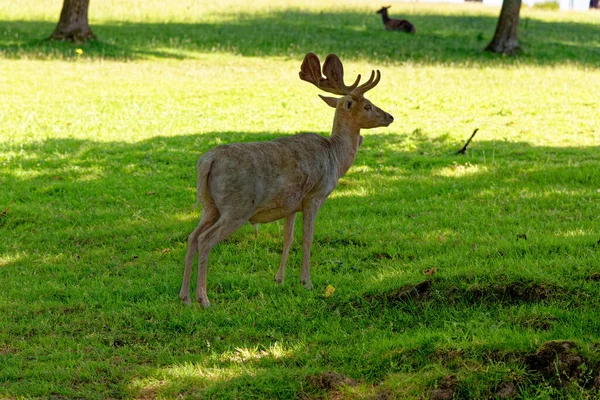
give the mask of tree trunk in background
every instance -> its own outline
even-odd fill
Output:
[[[88,16],[89,0],[64,0],[63,6],[58,24],[54,32],[49,39],[54,40],[72,41],[81,43],[88,40],[92,40],[96,38],[89,25]]]
[[[494,37],[485,49],[485,50],[504,54],[513,54],[520,49],[518,42],[518,29],[520,9],[522,1],[520,0],[504,0],[502,6],[498,23]]]
[[[591,0],[590,3],[590,8],[600,8],[600,5],[598,0]]]

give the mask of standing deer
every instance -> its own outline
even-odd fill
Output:
[[[410,33],[416,33],[416,30],[415,26],[406,20],[391,19],[388,15],[388,9],[392,6],[383,7],[375,13],[382,14],[382,19],[385,29],[389,31],[400,31]]]
[[[336,108],[331,137],[325,137],[312,133],[299,134],[262,142],[221,145],[208,151],[200,157],[197,163],[197,200],[202,204],[202,214],[199,224],[189,236],[182,287],[179,296],[184,303],[190,304],[190,279],[194,257],[198,252],[198,271],[196,297],[199,304],[204,307],[210,306],[206,283],[208,255],[214,246],[229,236],[247,222],[254,224],[284,219],[284,240],[282,256],[275,281],[280,284],[284,283],[286,262],[293,239],[294,220],[298,212],[303,212],[303,256],[301,278],[302,285],[308,289],[312,288],[310,276],[310,249],[312,244],[315,219],[320,208],[337,185],[338,181],[353,164],[358,148],[363,140],[359,130],[387,126],[393,122],[393,117],[364,98],[364,94],[379,83],[381,72],[372,71],[370,79],[359,87],[360,74],[351,86],[344,85],[342,63],[335,54],[328,55],[323,66],[324,78],[322,77],[320,59],[313,53],[307,53],[301,66],[300,79],[311,83],[322,90],[343,97],[339,98],[320,96],[330,107]]]

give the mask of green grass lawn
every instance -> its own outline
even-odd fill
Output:
[[[600,12],[570,13],[523,8],[519,41],[526,52],[515,59],[481,52],[494,33],[499,10],[475,4],[445,5],[393,3],[390,16],[409,19],[418,29],[416,36],[385,32],[375,11],[382,4],[363,1],[231,1],[215,3],[186,0],[167,6],[161,1],[91,1],[90,21],[99,41],[83,45],[44,42],[56,25],[62,2],[29,0],[16,3],[0,0],[0,398],[428,399],[457,398],[594,399],[600,391]],[[367,97],[396,118],[391,127],[362,132],[365,138],[355,163],[318,215],[312,255],[312,292],[300,286],[301,223],[297,227],[284,287],[273,284],[282,248],[283,224],[279,222],[260,226],[257,240],[249,224],[212,250],[207,280],[211,309],[183,306],[178,299],[187,237],[200,219],[195,203],[195,163],[200,154],[217,144],[270,139],[305,131],[329,134],[334,112],[317,98],[318,90],[297,77],[302,58],[307,51],[338,54],[344,63],[347,79],[381,69],[382,81]],[[480,128],[465,156],[455,154],[475,128]],[[327,285],[336,288],[332,296],[324,296]]]

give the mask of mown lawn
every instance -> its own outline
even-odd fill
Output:
[[[161,1],[92,1],[89,19],[99,41],[83,45],[45,42],[57,22],[61,1],[0,2],[0,398],[29,398],[428,399],[457,398],[594,399],[600,391],[600,12],[568,13],[523,8],[519,41],[526,52],[513,59],[481,52],[494,33],[498,10],[477,4],[453,5],[394,3],[390,15],[408,19],[418,27],[416,36],[384,32],[376,9],[381,5],[363,1],[223,1],[212,3],[186,0],[167,5]],[[272,283],[281,254],[283,223],[260,225],[258,239],[248,224],[211,252],[208,281],[211,309],[183,306],[178,299],[187,237],[200,219],[195,203],[195,162],[201,153],[220,143],[265,140],[305,131],[329,134],[333,113],[318,97],[317,89],[298,78],[299,65],[307,51],[339,54],[349,78],[381,69],[382,83],[367,96],[396,118],[390,127],[367,131],[355,163],[319,213],[312,252],[312,292],[300,286],[301,223],[297,227],[284,287]],[[476,127],[478,131],[465,156],[456,153]],[[324,295],[328,284],[336,288],[332,296]]]

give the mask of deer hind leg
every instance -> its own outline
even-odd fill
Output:
[[[209,206],[203,209],[201,218],[198,225],[188,237],[188,246],[185,258],[185,266],[182,286],[179,295],[180,299],[186,304],[191,304],[190,289],[190,283],[192,267],[195,256],[198,250],[198,237],[215,223],[220,215],[214,206]]]
[[[207,296],[207,279],[206,281],[208,258],[209,254],[213,247],[220,242],[228,237],[247,222],[249,218],[240,218],[234,219],[222,214],[216,222],[205,231],[199,235],[197,239],[198,259],[198,272],[196,292],[196,299],[201,306],[205,308],[211,306]]]
[[[282,256],[280,264],[275,280],[276,283],[283,284],[285,279],[285,269],[290,248],[293,242],[294,225],[296,214],[295,212],[284,218],[284,240]]]

